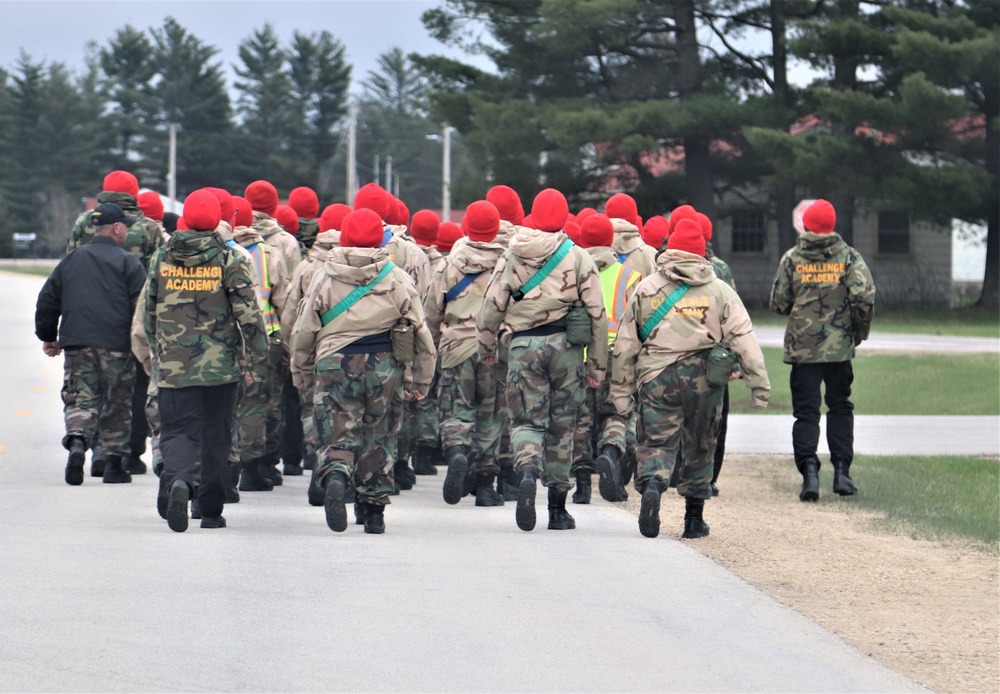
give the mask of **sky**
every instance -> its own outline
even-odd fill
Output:
[[[440,4],[434,0],[172,0],[168,2],[153,0],[0,0],[0,67],[10,70],[15,66],[22,49],[35,61],[62,62],[75,71],[84,66],[85,46],[90,41],[100,42],[112,38],[116,30],[128,24],[142,30],[162,26],[165,17],[172,16],[191,33],[220,51],[216,58],[224,64],[230,86],[234,77],[232,63],[238,63],[238,45],[254,31],[269,21],[287,46],[295,29],[306,34],[327,30],[345,46],[346,61],[353,66],[351,92],[359,92],[358,84],[377,68],[378,56],[397,46],[407,53],[448,55],[488,70],[488,62],[467,56],[438,42],[429,36],[419,19],[423,12]]]

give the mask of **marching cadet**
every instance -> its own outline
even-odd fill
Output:
[[[335,532],[343,532],[347,526],[345,499],[352,481],[356,489],[357,514],[364,519],[365,533],[384,533],[384,507],[394,489],[392,471],[404,401],[423,398],[431,381],[436,355],[417,292],[411,279],[388,258],[388,251],[380,247],[385,233],[381,216],[363,207],[344,218],[340,248],[333,249],[305,299],[294,328],[292,366],[298,384],[306,374],[315,374],[315,402],[319,440],[319,485],[325,489],[326,524]],[[404,381],[404,363],[409,363],[410,381]]]
[[[511,332],[508,354],[507,400],[511,419],[511,438],[517,471],[520,475],[516,514],[517,527],[526,531],[534,530],[536,482],[539,476],[548,490],[549,529],[573,529],[576,523],[565,507],[567,494],[573,486],[570,477],[576,414],[585,393],[584,386],[597,388],[605,377],[608,344],[606,316],[597,268],[588,253],[574,246],[562,231],[569,210],[565,197],[558,190],[546,189],[537,194],[532,207],[532,223],[539,231],[519,230],[493,273],[477,322],[480,360],[488,366],[497,363],[498,332]],[[583,345],[589,350],[584,364]]]
[[[605,213],[612,221],[615,231],[613,249],[619,262],[646,277],[655,272],[655,252],[643,242],[640,231],[643,225],[634,199],[625,193],[619,193],[610,197],[605,205]]]
[[[467,479],[475,486],[475,506],[502,506],[505,499],[492,488],[499,472],[496,449],[500,434],[500,423],[497,417],[496,365],[484,365],[477,354],[476,321],[490,277],[506,246],[495,240],[500,226],[499,214],[491,202],[479,201],[466,208],[465,224],[469,240],[447,256],[443,269],[434,275],[430,291],[424,303],[428,324],[439,348],[440,365],[439,398],[441,417],[441,439],[448,468],[443,488],[444,501],[456,505],[466,491]]]
[[[795,420],[792,433],[795,463],[803,478],[800,501],[817,501],[819,497],[819,460],[817,454],[821,400],[820,385],[824,385],[827,410],[827,439],[834,471],[833,491],[842,496],[857,494],[857,488],[849,474],[853,458],[853,404],[850,399],[853,377],[852,360],[857,346],[868,337],[873,316],[876,289],[870,272],[862,256],[835,232],[836,211],[828,201],[820,199],[806,209],[802,219],[805,230],[800,236],[795,247],[786,252],[781,259],[771,292],[770,310],[789,317],[784,339],[784,362],[791,364],[790,386]]]
[[[314,190],[308,187],[303,186],[292,189],[288,197],[288,204],[296,213],[298,217],[298,230],[297,239],[307,251],[311,249],[320,230],[317,218],[320,213],[320,205],[318,196]]]
[[[715,277],[711,264],[705,258],[705,238],[697,222],[685,219],[676,225],[667,242],[667,250],[657,258],[657,272],[641,281],[627,306],[613,350],[611,397],[617,413],[625,419],[638,409],[635,487],[643,494],[638,527],[644,537],[658,536],[660,496],[667,487],[672,468],[681,450],[685,461],[677,488],[686,501],[683,538],[706,537],[710,529],[703,519],[704,500],[710,497],[713,452],[722,402],[723,387],[730,377],[737,356],[756,406],[766,407],[770,389],[762,355],[748,314],[735,291]]]
[[[202,513],[201,528],[226,528],[223,512],[237,383],[242,377],[249,387],[252,373],[259,373],[267,358],[267,336],[249,262],[226,245],[215,231],[221,220],[221,206],[213,191],[203,189],[191,193],[186,199],[183,219],[187,230],[178,230],[152,260],[145,295],[144,327],[156,377],[161,425],[160,447],[164,465],[161,480],[167,491],[165,509],[159,509],[174,532],[184,532],[188,526],[188,502],[194,487],[194,470],[197,460],[202,464],[198,496]]]

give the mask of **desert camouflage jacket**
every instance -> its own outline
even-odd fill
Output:
[[[362,338],[389,331],[403,317],[416,327],[416,358],[404,376],[412,382],[412,387],[425,395],[434,374],[436,352],[430,332],[426,326],[422,307],[412,279],[397,266],[357,302],[327,325],[323,325],[322,316],[359,286],[372,282],[389,261],[386,249],[356,248],[333,248],[321,270],[317,271],[305,296],[292,335],[292,374],[296,384],[307,382],[317,361]]]
[[[122,248],[139,258],[147,271],[152,254],[165,242],[167,237],[163,229],[156,221],[144,216],[134,197],[126,193],[105,191],[98,194],[97,198],[98,204],[113,203],[119,206],[127,216],[137,218],[137,222],[128,228],[128,232]],[[86,211],[78,216],[67,243],[66,253],[91,241],[96,236],[96,229],[91,223],[92,211]]]
[[[285,276],[289,278],[294,274],[295,270],[303,258],[303,252],[295,236],[285,231],[274,218],[256,210],[253,214],[252,228],[263,237],[265,245],[278,250],[285,263]]]
[[[855,357],[855,347],[868,337],[873,316],[876,290],[872,276],[864,260],[857,251],[845,243],[838,233],[818,234],[807,232],[800,235],[796,245],[784,254],[780,262],[770,296],[770,310],[789,317],[784,339],[784,362],[789,363],[817,363],[846,361]]]
[[[307,256],[299,265],[291,279],[288,293],[287,304],[288,309],[282,314],[282,328],[286,335],[291,335],[301,307],[302,301],[316,273],[326,261],[332,248],[339,246],[340,231],[334,230],[329,230],[318,234]]]
[[[393,231],[391,237],[385,245],[390,260],[412,278],[421,298],[425,296],[429,286],[430,276],[430,264],[427,256],[418,245],[404,238],[405,227],[390,227],[386,227],[391,230],[395,229],[400,231]]]
[[[270,286],[270,302],[275,311],[279,324],[279,328],[283,329],[283,322],[290,290],[290,277],[287,273],[285,262],[276,248],[267,245],[262,237],[251,227],[237,227],[233,232],[233,238],[237,245],[250,253],[250,248],[257,243],[262,243],[267,264],[267,276]],[[258,273],[256,265],[251,256],[251,264],[255,271],[255,284],[261,304],[263,305],[263,299],[261,286],[263,279]]]
[[[635,394],[642,385],[653,379],[666,368],[681,359],[705,352],[720,342],[728,344],[736,354],[756,406],[766,406],[771,390],[762,355],[749,315],[735,291],[715,277],[711,263],[699,256],[679,250],[666,250],[657,258],[658,271],[641,281],[627,305],[613,350],[611,396],[616,411],[623,416],[631,416]],[[639,331],[667,298],[682,283],[691,287],[652,330],[644,343],[639,337]]]
[[[268,344],[264,321],[253,282],[254,270],[248,260],[228,247],[218,234],[211,232],[178,231],[153,257],[145,290],[144,330],[152,355],[158,388],[171,388],[215,385],[237,381],[244,367],[259,369],[267,360]]]
[[[587,347],[588,375],[601,382],[605,378],[608,347],[607,321],[599,273],[593,260],[585,250],[575,246],[543,281],[518,301],[513,296],[544,264],[568,238],[564,232],[550,233],[521,228],[514,237],[509,248],[498,262],[486,292],[477,321],[479,342],[478,351],[482,359],[496,357],[498,332],[514,333],[538,327],[564,318],[575,301],[582,301],[591,319],[591,340]]]
[[[656,271],[656,250],[646,245],[642,240],[639,229],[634,224],[622,219],[614,218],[611,220],[614,228],[614,239],[611,247],[616,255],[625,257],[619,260],[623,265],[645,277],[649,276]]]
[[[502,244],[494,242],[479,242],[469,241],[459,249],[442,258],[443,266],[440,271],[434,273],[429,292],[424,301],[424,308],[427,322],[439,350],[442,369],[457,366],[475,354],[477,347],[476,320],[493,271],[505,248]],[[451,301],[446,301],[446,294],[467,275],[480,275]]]

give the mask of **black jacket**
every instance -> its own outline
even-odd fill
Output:
[[[144,285],[146,274],[140,259],[125,250],[109,237],[97,236],[89,243],[74,250],[60,261],[39,293],[35,313],[36,337],[46,342],[58,341],[61,348],[99,347],[117,351],[130,352],[130,327],[137,299]]]

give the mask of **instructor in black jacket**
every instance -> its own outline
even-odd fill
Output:
[[[62,444],[70,452],[64,479],[70,485],[82,485],[86,449],[98,443],[97,434],[108,455],[102,478],[105,483],[131,482],[131,476],[123,467],[122,457],[127,454],[131,422],[131,398],[136,369],[130,346],[130,325],[136,302],[145,282],[146,274],[140,259],[121,248],[129,228],[137,219],[126,216],[114,203],[103,203],[91,213],[97,235],[91,242],[72,251],[57,265],[40,292],[36,306],[36,335],[43,343],[43,351],[52,358],[65,351],[62,394],[66,432]]]

